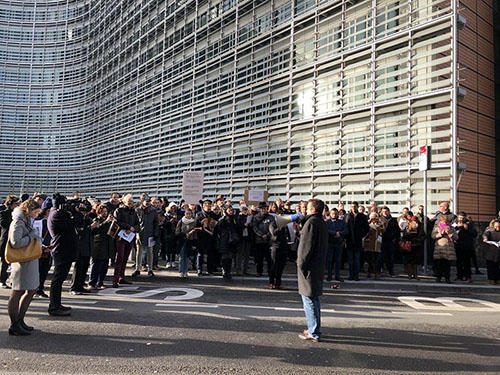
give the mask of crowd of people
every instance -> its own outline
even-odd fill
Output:
[[[242,200],[236,205],[219,195],[214,201],[206,199],[195,204],[178,203],[142,194],[136,202],[131,194],[113,193],[107,202],[92,198],[82,198],[80,192],[69,198],[56,193],[52,196],[36,193],[31,197],[25,194],[20,198],[10,194],[0,208],[1,233],[0,242],[1,265],[0,286],[13,289],[9,303],[9,313],[12,323],[10,334],[29,334],[31,328],[24,323],[24,315],[33,296],[50,299],[48,314],[56,316],[70,316],[71,308],[61,305],[61,290],[72,266],[71,294],[83,294],[107,287],[117,288],[124,284],[130,284],[144,271],[148,277],[154,277],[156,271],[161,269],[159,261],[163,260],[167,269],[177,269],[180,278],[187,278],[191,269],[198,275],[214,275],[220,272],[225,280],[231,280],[233,274],[264,276],[264,264],[271,289],[283,289],[282,276],[287,261],[295,262],[307,214],[308,201],[302,201],[294,206],[280,199],[269,203],[248,204]],[[451,264],[456,260],[456,280],[472,281],[472,260],[478,273],[475,244],[478,231],[466,213],[460,212],[456,215],[450,212],[448,202],[442,202],[434,217],[426,218],[421,205],[415,215],[407,208],[396,218],[386,206],[380,207],[373,201],[368,208],[352,201],[348,213],[342,203],[330,209],[322,203],[322,219],[328,232],[325,267],[325,280],[342,282],[341,272],[347,260],[349,280],[360,281],[360,271],[377,280],[384,274],[395,276],[394,266],[396,258],[403,261],[409,279],[419,279],[418,268],[422,263],[425,241],[432,255],[436,281],[451,283]],[[486,244],[486,258],[489,283],[498,284],[500,277],[500,220],[494,219],[481,237]],[[41,242],[42,254],[39,260],[11,264],[10,286],[5,251],[8,240],[12,248],[24,247],[36,238]],[[49,297],[45,291],[45,283],[51,266],[54,266]],[[111,285],[104,285],[109,266],[115,267]],[[133,273],[125,276],[128,259],[133,261]],[[255,272],[249,270],[253,261]]]

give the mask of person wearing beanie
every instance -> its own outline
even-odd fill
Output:
[[[25,193],[21,195],[21,202],[23,202],[30,198],[29,194]]]

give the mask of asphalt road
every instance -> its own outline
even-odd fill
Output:
[[[192,277],[184,281],[172,276],[153,279],[141,278],[129,288],[110,289],[84,296],[72,296],[63,292],[63,303],[73,307],[72,317],[56,318],[47,315],[47,301],[35,299],[25,321],[37,328],[30,337],[11,337],[7,332],[9,321],[6,308],[9,291],[0,290],[0,374],[232,374],[458,374],[498,374],[500,370],[500,290],[496,288],[475,288],[417,287],[415,283],[374,283],[343,284],[339,290],[326,289],[322,301],[323,343],[304,342],[296,336],[305,328],[305,321],[294,279],[286,280],[289,291],[265,290],[265,279],[246,278],[225,282],[220,278]],[[452,298],[477,299],[481,301],[457,300]]]

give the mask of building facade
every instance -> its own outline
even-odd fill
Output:
[[[330,203],[373,200],[397,210],[424,203],[423,172],[418,171],[418,151],[420,145],[432,145],[432,169],[428,171],[428,210],[434,210],[438,201],[447,200],[485,222],[496,212],[494,4],[492,0],[383,0],[357,1],[325,0],[97,1],[0,1],[0,114],[0,193],[27,191],[78,191],[104,197],[113,191],[147,192],[179,200],[183,170],[204,170],[206,197],[222,194],[233,199],[242,198],[245,189],[268,189],[270,196],[296,201],[314,196]]]

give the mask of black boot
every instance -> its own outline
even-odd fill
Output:
[[[11,324],[11,325],[9,329],[9,335],[16,336],[24,336],[31,335],[29,334],[31,333],[26,330],[24,330],[19,322],[18,322]]]
[[[24,321],[25,320],[21,320],[19,323],[22,328],[26,331],[30,332],[34,330],[34,327],[30,326],[27,325]]]

